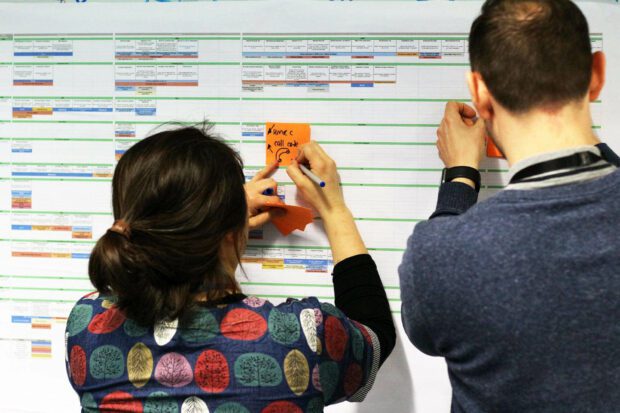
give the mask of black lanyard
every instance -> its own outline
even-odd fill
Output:
[[[595,154],[589,151],[584,151],[560,158],[550,160],[538,163],[525,168],[516,173],[509,182],[512,184],[527,182],[533,182],[566,176],[582,172],[601,169],[611,166],[606,161],[605,164],[594,166],[594,164],[607,160],[602,157]],[[564,169],[573,169],[562,173],[535,178],[532,177],[543,174]]]

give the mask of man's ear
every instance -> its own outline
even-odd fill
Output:
[[[593,53],[592,66],[592,74],[589,89],[589,99],[591,102],[596,100],[599,96],[601,92],[605,82],[606,74],[606,58],[604,53],[600,51]]]
[[[472,97],[472,101],[480,117],[485,120],[490,120],[493,116],[494,112],[490,93],[482,77],[479,72],[470,72],[467,73],[467,82]]]

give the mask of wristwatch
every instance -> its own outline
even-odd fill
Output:
[[[441,181],[442,183],[446,182],[450,182],[457,178],[466,178],[472,180],[474,183],[476,192],[479,192],[481,184],[481,177],[480,172],[476,169],[471,167],[465,166],[455,166],[457,167],[445,168],[443,169]]]

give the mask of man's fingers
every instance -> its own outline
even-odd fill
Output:
[[[468,118],[470,119],[476,117],[477,115],[476,111],[470,106],[464,103],[460,102],[459,103],[459,111],[460,115],[464,118]]]

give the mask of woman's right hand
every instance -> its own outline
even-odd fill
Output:
[[[332,252],[333,265],[349,257],[361,254],[366,254],[367,250],[356,226],[352,215],[345,203],[339,177],[335,163],[316,142],[312,141],[301,147],[298,158],[289,165],[287,172],[303,196],[321,215]],[[325,186],[321,187],[305,176],[299,167],[299,164],[308,164],[312,172],[325,181]]]
[[[328,156],[318,143],[311,141],[301,147],[297,159],[292,161],[287,169],[287,173],[293,181],[307,202],[311,204],[324,219],[331,215],[346,211],[347,209],[340,184],[340,180],[334,160]],[[306,165],[315,174],[325,182],[325,186],[321,188],[304,174],[298,164]]]

